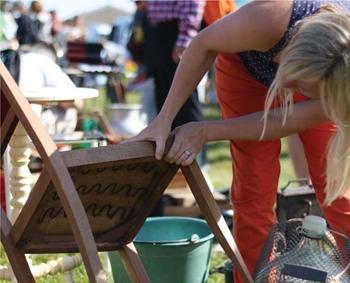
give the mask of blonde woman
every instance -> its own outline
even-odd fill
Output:
[[[280,138],[298,132],[304,147],[312,182],[328,222],[334,226],[339,226],[350,236],[350,154],[350,85],[350,1],[257,1],[249,3],[201,32],[193,41],[182,58],[167,99],[157,119],[133,140],[152,140],[156,142],[156,156],[159,160],[163,156],[165,139],[169,136],[173,118],[216,58],[217,90],[224,121],[191,123],[177,128],[171,133],[175,138],[174,144],[165,158],[168,162],[186,165],[192,163],[205,141],[230,140],[233,168],[232,200],[234,209],[234,237],[249,269],[252,274],[271,225],[276,221],[273,209],[280,170],[279,164]],[[242,282],[236,272],[234,282]]]

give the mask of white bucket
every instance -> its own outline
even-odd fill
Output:
[[[145,126],[145,120],[143,116],[142,118],[141,112],[142,106],[138,104],[111,104],[108,108],[110,115],[110,121],[112,126],[114,130],[117,134],[130,134],[135,135],[139,133]]]

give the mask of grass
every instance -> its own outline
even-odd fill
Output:
[[[216,189],[226,188],[230,186],[232,180],[231,161],[229,146],[229,142],[225,141],[221,142],[213,142],[208,144],[208,159],[210,167],[208,173],[215,188]],[[286,144],[282,140],[282,150],[280,158],[281,166],[280,187],[286,184],[290,180],[295,178],[286,148]],[[92,110],[99,109],[103,111],[108,116],[106,109],[108,102],[102,89],[98,98],[89,100],[85,102],[83,113],[87,117],[91,117]],[[204,113],[207,120],[217,120],[221,119],[221,114],[219,106],[214,104],[204,106]],[[225,255],[221,252],[213,251],[211,258],[210,269],[213,270],[220,268],[227,259]],[[54,255],[32,255],[33,265],[49,262],[47,261],[68,255],[67,254]],[[74,269],[73,274],[74,282],[79,283],[87,283],[88,281],[83,265],[78,268]],[[36,280],[40,283],[57,283],[62,282],[62,274],[50,276]],[[208,283],[225,283],[224,274],[215,273],[209,276]],[[139,94],[134,92],[135,93],[128,93],[126,99],[128,103],[138,103],[139,99]],[[7,266],[8,261],[1,245],[0,250],[1,255],[0,260],[0,265],[4,265]],[[113,282],[112,274],[107,272],[108,282]],[[101,253],[101,260],[104,266],[104,257]]]
[[[51,260],[55,260],[59,258],[73,255],[75,254],[36,254],[30,256],[33,266],[48,262]],[[87,275],[83,264],[77,268],[73,269],[72,273],[73,279],[75,283],[88,283]],[[37,279],[36,280],[37,283],[61,283],[63,277],[61,273],[59,273],[53,276],[49,275],[45,277]],[[8,266],[8,260],[5,253],[2,245],[0,245],[0,266]],[[107,283],[114,283],[113,277],[111,272],[106,272],[107,278]],[[104,270],[106,270],[106,266],[104,253],[100,253],[100,257]],[[0,282],[11,282],[9,281],[1,280]]]

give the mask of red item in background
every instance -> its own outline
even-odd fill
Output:
[[[5,180],[4,175],[2,172],[0,175],[0,199],[1,205],[2,207],[6,214],[6,204],[5,187]]]
[[[218,20],[231,13],[238,9],[238,7],[235,2],[236,1],[230,0],[217,0],[215,1],[206,1],[206,4],[203,16],[203,19],[206,25],[208,26],[212,24]]]
[[[100,64],[102,63],[101,52],[103,48],[103,45],[99,43],[89,43],[81,41],[77,41],[75,42],[68,42],[67,47],[67,52],[66,56],[68,60],[72,63],[81,63],[96,64]]]

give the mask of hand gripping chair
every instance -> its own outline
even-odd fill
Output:
[[[25,257],[25,253],[63,253],[80,252],[89,278],[89,282],[107,282],[97,251],[118,251],[132,282],[150,282],[132,242],[147,217],[178,170],[179,166],[154,159],[154,144],[150,142],[139,142],[63,152],[59,152],[56,146],[3,64],[0,61],[1,93],[1,157],[4,152],[18,122],[22,123],[40,154],[44,163],[44,168],[27,201],[13,226],[2,209],[1,212],[1,240],[15,275],[19,283],[35,282]],[[253,282],[243,261],[230,232],[214,200],[197,163],[181,168],[209,226],[231,260],[246,282]]]

